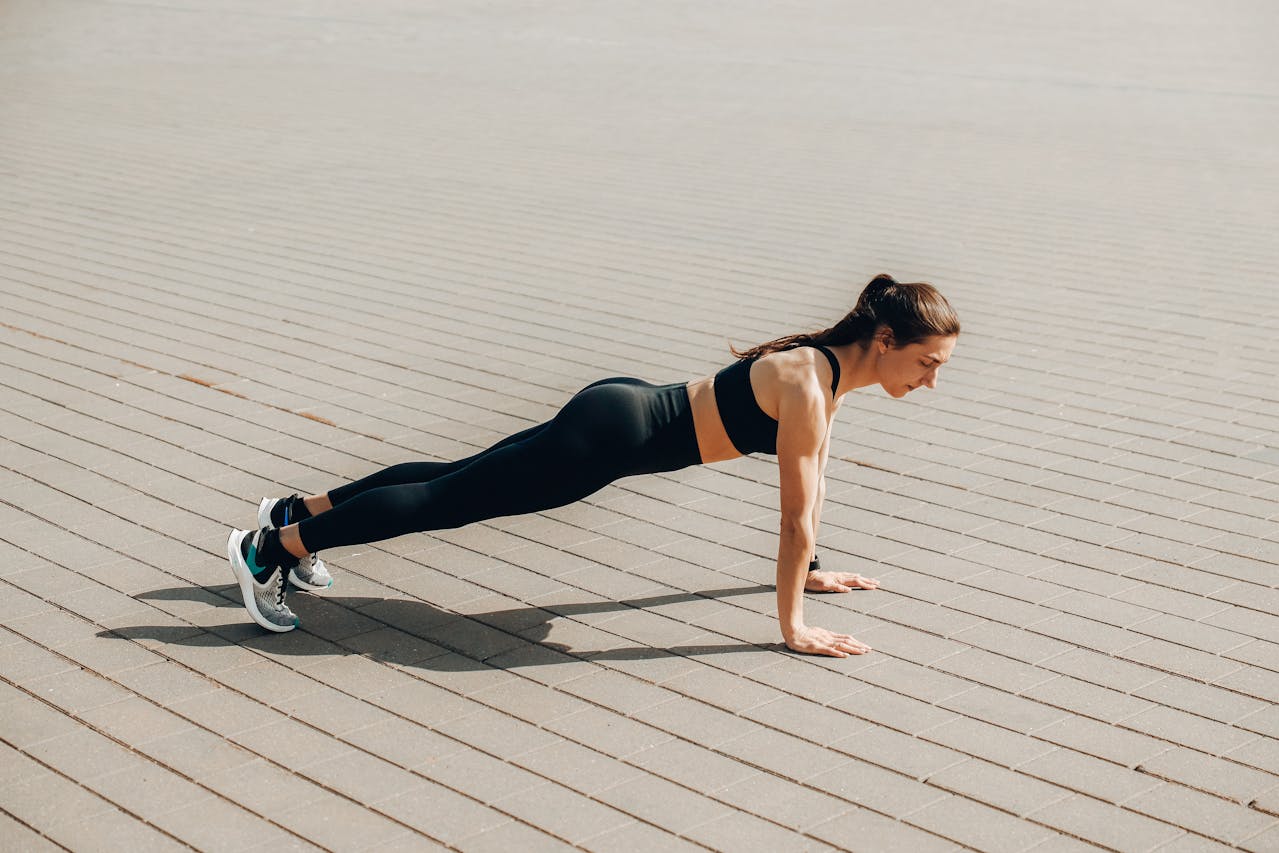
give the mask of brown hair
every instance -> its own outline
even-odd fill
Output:
[[[799,346],[820,344],[834,346],[852,343],[868,344],[882,326],[889,330],[895,347],[905,346],[933,336],[951,336],[960,334],[960,325],[957,315],[946,299],[932,285],[925,283],[899,283],[886,273],[877,276],[865,286],[852,310],[832,327],[817,332],[794,334],[773,340],[743,351],[730,346],[731,352],[740,359],[751,359]]]

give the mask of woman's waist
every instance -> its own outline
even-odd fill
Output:
[[[725,427],[716,398],[714,386],[715,376],[709,376],[686,383],[693,416],[694,427],[703,464],[728,460],[743,455],[733,444]]]

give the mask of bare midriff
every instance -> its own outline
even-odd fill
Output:
[[[714,393],[714,376],[709,376],[701,379],[690,381],[687,386],[698,445],[702,463],[712,463],[735,458],[741,456],[729,438],[722,421]]]

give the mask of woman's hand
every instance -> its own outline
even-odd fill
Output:
[[[809,572],[805,584],[805,590],[815,592],[847,592],[857,589],[873,590],[879,588],[879,580],[871,578],[866,578],[854,573],[817,570]]]
[[[794,651],[807,654],[825,655],[841,658],[851,654],[856,655],[864,654],[873,650],[868,646],[856,640],[849,635],[836,633],[822,628],[801,626],[785,638],[786,645]]]

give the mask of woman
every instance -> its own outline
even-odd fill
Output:
[[[829,330],[781,338],[735,354],[739,360],[710,377],[661,387],[631,378],[608,378],[579,391],[551,421],[515,434],[479,454],[451,463],[419,462],[396,465],[354,483],[308,498],[264,499],[259,508],[259,531],[231,531],[227,554],[252,618],[270,631],[291,631],[299,622],[284,602],[286,574],[299,587],[322,590],[332,581],[314,552],[333,547],[372,542],[412,532],[451,528],[490,518],[545,510],[581,499],[623,476],[668,471],[759,452],[778,455],[781,521],[777,566],[778,613],[784,642],[794,651],[843,657],[871,650],[849,636],[803,623],[803,590],[836,592],[877,588],[878,581],[850,573],[821,571],[814,549],[823,498],[832,419],[848,391],[878,383],[896,399],[919,387],[935,387],[939,368],[950,358],[961,325],[949,303],[928,283],[900,283],[883,274],[867,284],[852,311]]]

